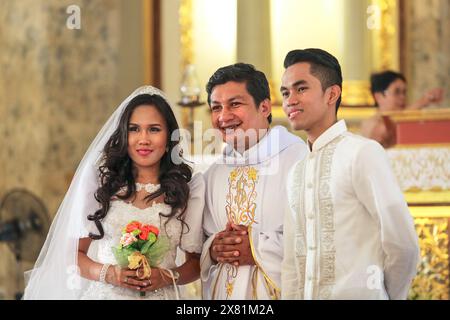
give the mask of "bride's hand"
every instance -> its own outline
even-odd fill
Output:
[[[134,290],[141,291],[141,288],[149,285],[149,280],[140,280],[136,278],[136,270],[132,270],[127,268],[122,268],[116,265],[110,267],[107,272],[106,277],[106,282],[116,286],[118,286]]]
[[[145,280],[148,282],[148,285],[141,287],[141,291],[154,291],[156,290],[173,284],[173,282],[170,276],[165,274],[165,272],[158,268],[151,268],[151,275],[149,280]]]

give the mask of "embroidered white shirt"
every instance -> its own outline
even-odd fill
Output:
[[[302,161],[298,162],[289,173],[287,185],[289,205],[284,224],[284,259],[282,265],[282,299],[405,299],[412,280],[416,273],[419,255],[417,235],[414,228],[414,223],[400,189],[390,167],[385,151],[377,142],[353,134],[348,132],[343,119],[324,132],[313,144],[311,153]]]

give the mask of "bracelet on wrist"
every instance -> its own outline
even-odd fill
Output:
[[[105,264],[104,263],[101,269],[99,277],[99,281],[103,283],[106,283],[106,278],[107,272],[109,268],[112,265],[108,263]]]

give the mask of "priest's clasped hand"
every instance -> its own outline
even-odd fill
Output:
[[[210,249],[210,254],[213,261],[221,263],[228,263],[236,266],[243,265],[255,265],[255,263],[251,250],[248,232],[248,227],[244,226],[227,223],[226,229],[218,233],[212,243]]]

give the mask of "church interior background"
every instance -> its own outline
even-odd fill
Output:
[[[346,120],[351,131],[358,133],[360,122],[375,113],[368,80],[371,72],[389,69],[401,71],[407,78],[409,100],[418,99],[426,88],[444,87],[444,101],[421,112],[394,115],[400,129],[404,122],[431,125],[438,123],[448,130],[446,136],[417,142],[406,140],[387,150],[393,168],[414,218],[420,242],[422,260],[410,291],[409,299],[449,299],[450,161],[450,0],[444,0],[181,0],[69,0],[0,0],[0,147],[0,299],[14,299],[23,289],[23,271],[31,268],[39,250],[38,243],[46,237],[41,235],[31,236],[25,250],[19,251],[6,232],[15,214],[31,206],[42,208],[50,222],[67,190],[77,166],[91,141],[108,117],[123,99],[140,85],[150,84],[161,88],[175,107],[175,112],[183,128],[201,132],[211,127],[204,87],[210,75],[219,67],[240,61],[251,63],[266,73],[271,85],[274,123],[289,127],[280,106],[279,90],[283,58],[287,51],[296,48],[319,47],[332,52],[342,64],[344,78],[343,103],[337,116]],[[200,296],[197,282],[185,288],[193,298]],[[202,144],[202,134],[194,134],[191,142]],[[193,148],[193,159],[203,155]]]

